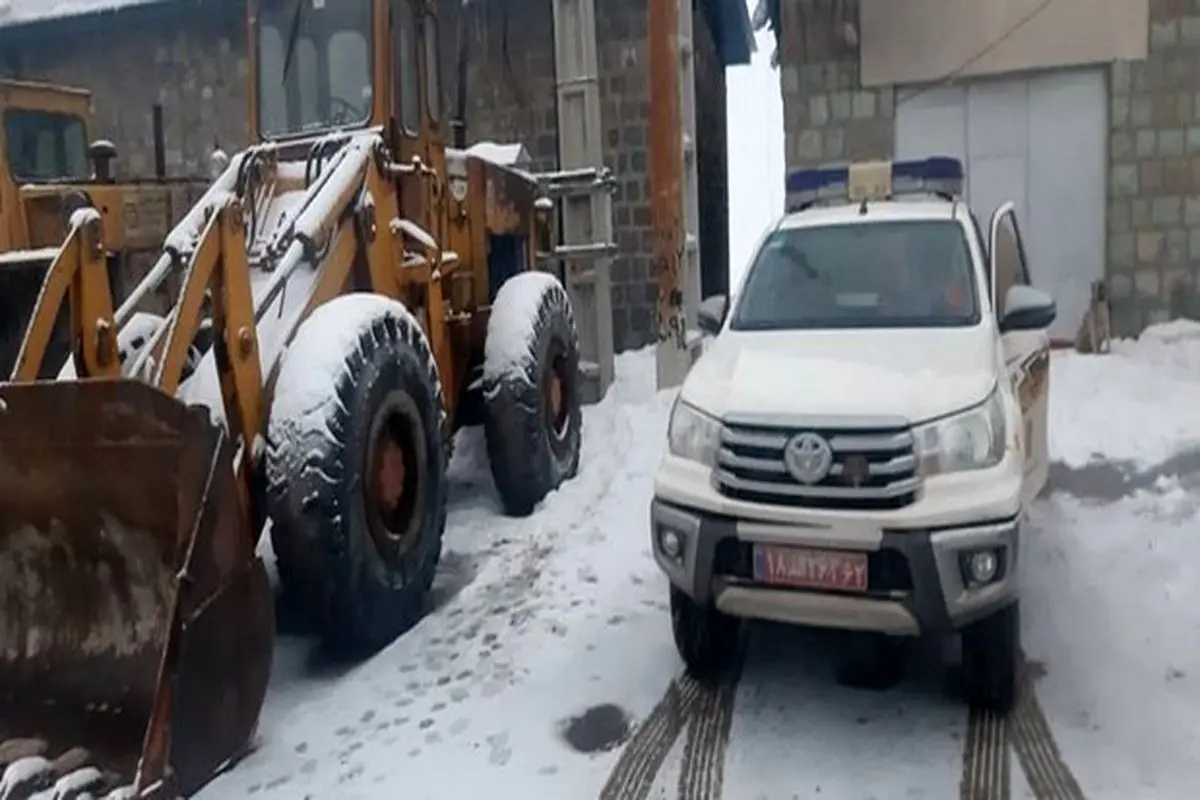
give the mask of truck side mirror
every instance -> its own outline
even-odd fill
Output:
[[[117,156],[117,147],[109,140],[97,140],[89,146],[88,152],[93,164],[94,177],[97,182],[104,183],[114,183],[114,178],[111,165]]]
[[[703,333],[714,336],[719,332],[724,323],[728,308],[728,299],[725,294],[709,296],[701,302],[698,311],[698,326]]]
[[[999,324],[1001,334],[1010,332],[1041,330],[1049,327],[1056,318],[1056,303],[1051,296],[1035,288],[1025,285],[1013,285],[1006,293],[1002,315]]]

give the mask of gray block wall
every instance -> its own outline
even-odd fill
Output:
[[[1115,329],[1126,334],[1136,333],[1148,324],[1178,317],[1200,318],[1200,296],[1196,293],[1200,271],[1200,3],[1195,0],[1151,0],[1150,53],[1145,61],[1115,63],[1110,70],[1110,145],[1107,266]]]

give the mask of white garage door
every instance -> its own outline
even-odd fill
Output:
[[[1060,312],[1051,336],[1073,338],[1087,306],[1089,284],[1104,275],[1107,142],[1107,89],[1101,70],[1062,70],[1026,76],[972,81],[917,93],[913,88],[897,92],[896,158],[910,158],[938,154],[955,155],[964,161],[967,173],[967,197],[985,230],[993,210],[1008,199],[1015,202],[1034,284],[1054,295]]]

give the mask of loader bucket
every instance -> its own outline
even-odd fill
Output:
[[[164,780],[163,796],[189,796],[249,747],[265,695],[274,643],[271,589],[239,498],[230,442],[202,408],[192,408],[140,381],[84,381],[0,385],[0,761],[37,750],[50,760],[80,746],[109,782],[132,783],[140,770],[139,789]]]

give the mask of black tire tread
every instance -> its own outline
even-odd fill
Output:
[[[546,281],[536,308],[527,358],[500,374],[485,374],[482,386],[484,401],[484,425],[491,472],[505,512],[512,516],[528,516],[548,492],[577,475],[580,459],[581,411],[578,405],[578,387],[575,392],[575,407],[571,410],[574,441],[567,464],[557,463],[546,441],[541,395],[540,351],[549,335],[565,338],[571,368],[578,374],[579,338],[574,312],[565,289],[559,281]],[[507,290],[512,291],[520,282],[545,273],[520,273],[501,286],[491,313],[494,318],[524,312],[506,299]]]
[[[678,652],[689,674],[698,679],[709,680],[718,677],[732,666],[738,658],[741,632],[740,620],[712,608],[705,608],[698,605],[677,588],[670,587],[670,611],[673,637]]]
[[[419,563],[419,575],[404,575],[404,590],[395,593],[390,604],[397,613],[392,625],[371,614],[339,565],[345,565],[352,559],[350,537],[364,534],[343,523],[348,512],[345,495],[336,488],[362,477],[347,474],[346,451],[355,391],[361,375],[382,348],[406,348],[421,366],[424,380],[438,407],[438,441],[445,443],[449,438],[442,383],[428,341],[417,320],[398,303],[396,311],[376,314],[342,356],[342,365],[323,405],[326,435],[272,417],[265,455],[267,503],[271,513],[276,565],[286,602],[295,603],[307,621],[320,627],[325,641],[335,649],[361,655],[378,650],[420,619],[440,558],[446,513],[444,501],[435,512],[434,530],[423,532],[422,537],[434,537],[432,557]],[[440,447],[430,454],[432,479],[445,482],[445,449]],[[324,567],[318,575],[312,575],[314,560]],[[307,548],[308,559],[298,558],[302,548]]]
[[[962,651],[964,694],[970,706],[1002,714],[1009,713],[1018,700],[1020,653],[1020,605],[1014,603],[971,625],[962,632]]]

